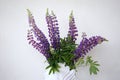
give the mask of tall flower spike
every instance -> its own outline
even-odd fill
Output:
[[[54,13],[53,12],[52,10],[51,14],[52,12],[51,16],[48,11],[48,10],[47,8],[46,16],[46,20],[48,27],[49,36],[50,38],[51,46],[56,50],[60,48],[60,38],[59,31],[58,22],[56,17]]]
[[[72,11],[69,17],[69,27],[68,36],[69,36],[73,39],[71,40],[75,42],[77,40],[76,36],[78,36],[77,31],[78,33],[78,31],[76,27],[75,22],[73,15],[73,11]]]
[[[28,13],[29,24],[31,28],[28,32],[27,39],[28,37],[29,43],[30,45],[31,43],[34,48],[35,48],[47,58],[51,57],[50,56],[50,46],[48,41],[42,31],[36,26],[34,18],[29,10],[28,11],[27,9]]]
[[[85,53],[87,53],[92,49],[94,49],[92,48],[99,44],[103,42],[104,41],[108,41],[106,39],[100,36],[96,36],[90,37],[88,40],[85,36],[87,35],[83,34],[83,36],[81,37],[83,37],[82,41],[81,41],[79,46],[78,47],[75,51],[76,58],[74,59],[77,59],[81,57],[85,57],[83,56],[87,54]]]

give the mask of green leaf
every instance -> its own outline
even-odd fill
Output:
[[[50,75],[53,69],[51,68],[49,72],[49,76]]]
[[[59,69],[57,68],[55,68],[55,71],[59,72]]]
[[[93,57],[89,56],[88,56],[86,60],[86,65],[90,64],[88,65],[90,65],[89,72],[90,70],[90,75],[95,74],[97,74],[98,70],[99,72],[98,66],[100,66],[97,61],[93,61],[91,58]]]
[[[55,73],[55,69],[53,67],[53,75]]]
[[[85,64],[83,63],[85,62],[83,58],[79,58],[75,65],[77,66],[81,64]]]
[[[51,66],[50,65],[45,68],[47,69],[51,67]]]
[[[100,70],[95,66],[90,66],[90,73],[92,76],[92,72],[94,74],[98,74],[96,73]]]

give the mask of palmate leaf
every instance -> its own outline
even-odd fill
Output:
[[[58,57],[57,52],[53,51],[52,55],[49,59],[48,57],[48,61],[49,65],[45,68],[47,69],[51,69],[49,71],[49,74],[57,72],[59,72],[59,69],[60,67],[58,63],[59,61]]]
[[[60,66],[56,63],[57,64],[53,64],[46,67],[46,69],[49,69],[50,68],[49,72],[49,76],[52,72],[54,75],[55,72],[59,72],[59,70]]]
[[[89,67],[90,75],[95,74],[97,74],[98,70],[99,72],[98,66],[100,66],[97,61],[93,61],[91,58],[93,57],[89,56],[88,56],[86,60],[86,65],[88,65],[89,63],[90,69]]]

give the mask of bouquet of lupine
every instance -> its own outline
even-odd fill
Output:
[[[59,72],[60,65],[58,64],[61,63],[65,64],[65,66],[69,66],[69,68],[70,70],[75,69],[78,65],[82,65],[84,64],[89,66],[90,68],[89,67],[90,74],[97,74],[98,70],[99,71],[98,67],[99,65],[97,61],[93,61],[92,57],[91,56],[87,56],[86,58],[86,54],[97,45],[103,42],[103,41],[107,41],[106,39],[100,36],[93,36],[89,38],[87,38],[85,33],[83,33],[82,37],[82,41],[81,39],[80,44],[77,44],[75,43],[77,39],[78,33],[78,32],[77,28],[75,24],[75,20],[72,11],[69,17],[69,28],[68,32],[67,37],[61,38],[60,35],[59,31],[58,22],[56,15],[55,15],[52,10],[50,15],[48,10],[47,9],[46,16],[46,20],[48,28],[49,38],[49,42],[48,40],[44,34],[37,26],[35,23],[34,17],[33,16],[30,11],[29,9],[28,12],[28,16],[30,29],[28,30],[27,39],[32,46],[45,56],[49,64],[46,68],[47,70],[49,67],[49,74],[57,72]]]

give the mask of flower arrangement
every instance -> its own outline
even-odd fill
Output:
[[[49,67],[49,74],[57,72],[59,72],[60,65],[58,64],[61,63],[65,64],[65,66],[69,66],[69,68],[70,70],[75,69],[78,65],[82,65],[85,64],[89,66],[90,68],[89,67],[90,74],[97,74],[98,70],[99,72],[98,66],[99,66],[98,62],[93,60],[91,56],[87,56],[87,53],[96,46],[104,41],[108,41],[106,39],[100,36],[93,36],[89,38],[87,38],[85,33],[83,33],[81,42],[78,44],[75,43],[77,39],[78,33],[78,32],[77,28],[75,24],[75,20],[72,11],[69,17],[69,30],[67,36],[68,37],[60,38],[59,28],[58,25],[58,21],[56,16],[52,10],[50,15],[48,10],[47,8],[46,16],[46,20],[48,28],[49,38],[50,36],[50,43],[44,34],[37,26],[35,23],[34,17],[33,16],[30,11],[31,10],[27,10],[28,12],[28,17],[30,29],[28,30],[27,39],[32,46],[45,56],[49,64],[46,68],[47,70]]]

